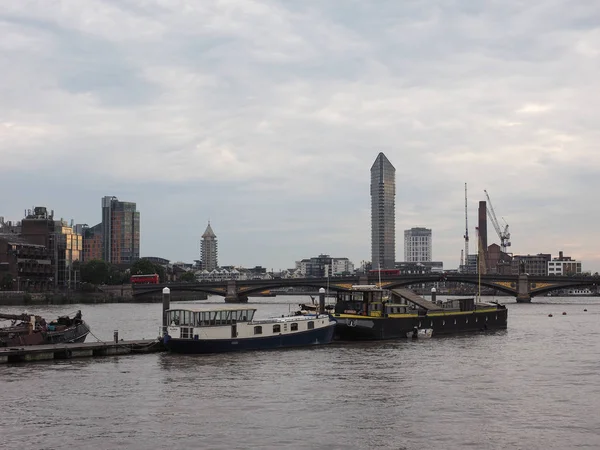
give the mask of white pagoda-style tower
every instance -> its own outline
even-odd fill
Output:
[[[202,268],[210,272],[218,267],[217,250],[217,239],[215,234],[212,229],[209,220],[206,230],[202,236],[201,249],[201,254]]]

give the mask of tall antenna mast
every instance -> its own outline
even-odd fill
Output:
[[[465,183],[465,230],[464,241],[465,239],[464,259],[465,263],[463,267],[463,272],[467,271],[466,267],[468,264],[469,246],[468,223],[467,197],[467,183]]]

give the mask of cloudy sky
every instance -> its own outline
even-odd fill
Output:
[[[380,150],[397,168],[396,219],[396,260],[403,260],[403,229],[419,226],[433,228],[433,257],[449,269],[457,268],[464,243],[464,182],[469,184],[469,232],[475,237],[477,205],[488,190],[498,217],[504,217],[510,226],[514,254],[564,253],[583,261],[585,270],[600,271],[600,151],[600,4],[595,0],[498,1],[372,0],[5,0],[0,3],[0,215],[11,221],[21,219],[26,208],[44,204],[58,217],[92,225],[101,221],[101,196],[108,195],[136,202],[142,218],[141,255],[189,261],[198,258],[200,237],[209,219],[219,241],[219,264],[292,268],[294,261],[322,253],[349,258],[357,265],[370,258],[370,167]],[[490,224],[488,242],[499,242]]]

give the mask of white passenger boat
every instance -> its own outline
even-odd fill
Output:
[[[214,353],[245,350],[269,349],[327,344],[332,341],[336,322],[331,316],[324,314],[287,316],[254,321],[256,308],[237,306],[226,306],[212,309],[198,309],[187,307],[172,308],[166,311],[168,326],[163,331],[163,343],[169,351],[180,353]]]

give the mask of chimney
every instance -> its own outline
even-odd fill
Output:
[[[487,241],[487,216],[486,201],[479,201],[478,218],[478,225],[480,244],[486,254],[487,254],[487,250],[488,246]]]

